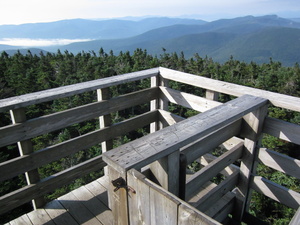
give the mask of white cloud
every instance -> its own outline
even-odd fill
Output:
[[[15,46],[28,47],[39,47],[48,46],[61,45],[65,45],[77,42],[81,42],[90,41],[93,39],[37,39],[19,38],[4,38],[0,39],[0,44],[7,45]]]

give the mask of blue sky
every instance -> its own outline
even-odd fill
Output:
[[[197,17],[208,21],[224,18],[232,18],[242,16],[251,15],[260,16],[258,15],[276,14],[282,17],[300,18],[300,0],[125,0],[35,0],[2,0],[0,4],[0,25],[5,24],[15,24],[56,21],[64,19],[81,18],[91,19],[102,18],[111,18],[131,16],[143,16],[147,15],[156,16],[169,16],[174,17],[186,15],[197,15]]]

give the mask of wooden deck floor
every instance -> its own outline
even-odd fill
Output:
[[[39,209],[31,212],[13,220],[6,224],[13,225],[32,225],[39,225],[43,224],[52,225],[61,225],[96,224],[100,224],[107,225],[112,224],[112,213],[108,206],[108,201],[107,192],[106,188],[108,183],[106,177],[102,177],[93,182],[79,188],[62,196],[57,199],[53,201],[48,203],[43,209]]]

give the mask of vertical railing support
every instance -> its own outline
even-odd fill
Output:
[[[104,88],[102,89],[98,89],[97,92],[97,97],[98,101],[107,100],[111,98],[110,92],[109,88]],[[104,115],[99,117],[100,130],[101,129],[107,127],[111,125],[111,116],[109,113],[108,115]],[[101,143],[102,154],[103,153],[113,148],[113,140],[107,140]],[[105,174],[107,174],[107,167],[105,167],[104,170]]]
[[[206,93],[206,98],[210,100],[217,101],[218,101],[219,95],[219,93],[211,90],[208,90],[207,88]]]
[[[251,198],[250,183],[251,176],[256,170],[257,165],[257,161],[256,161],[259,149],[262,136],[262,129],[265,118],[267,114],[267,105],[264,105],[259,109],[244,116],[243,124],[242,125],[241,136],[245,138],[244,143],[244,151],[243,156],[241,160],[240,171],[239,182],[236,189],[236,195],[237,195],[233,217],[235,221],[241,222],[243,217],[244,213],[248,211],[249,206]]]
[[[180,157],[179,150],[170,155],[160,159],[150,164],[150,168],[152,173],[155,177],[162,187],[174,194],[177,195],[179,194],[179,169]],[[163,110],[168,111],[168,103],[167,99],[162,96],[157,96],[159,97],[151,102],[151,110],[155,110],[159,109]],[[163,86],[168,87],[168,80],[163,78],[159,76],[159,75],[151,78],[151,87],[159,86]],[[150,124],[150,132],[153,133],[160,129],[165,128],[163,127],[167,126],[159,121]]]
[[[26,120],[25,108],[19,108],[10,111],[11,117],[13,124],[25,122]],[[33,152],[33,148],[31,140],[25,140],[17,143],[18,145],[20,156],[23,156],[29,154]],[[26,180],[28,185],[33,184],[34,184],[40,181],[40,177],[37,169],[35,169],[25,173]],[[32,200],[33,208],[36,209],[42,207],[45,203],[44,197],[40,197]]]

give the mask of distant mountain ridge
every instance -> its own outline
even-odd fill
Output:
[[[4,25],[0,26],[0,38],[28,38],[35,39],[39,38],[50,39],[60,38],[67,39],[81,39],[85,38],[94,39],[114,39],[130,37],[141,34],[149,30],[161,27],[177,24],[203,24],[207,22],[201,20],[161,17],[148,18],[137,21],[114,19],[95,21],[97,20],[76,19],[56,21],[57,22],[24,24],[18,25]]]
[[[223,19],[210,22],[186,19],[162,18],[148,18],[138,21],[129,21],[111,20],[107,21],[98,29],[90,31],[91,36],[76,36],[76,38],[92,38],[92,32],[95,40],[91,41],[73,43],[68,45],[58,46],[42,47],[43,50],[55,52],[59,49],[75,53],[83,51],[93,51],[97,53],[101,47],[107,52],[112,50],[117,54],[121,51],[128,51],[132,52],[137,48],[147,49],[148,53],[155,55],[163,54],[162,48],[166,49],[168,53],[175,52],[183,52],[186,57],[191,57],[196,53],[203,57],[207,56],[212,57],[215,61],[224,62],[229,59],[231,55],[236,59],[248,62],[254,61],[260,63],[269,62],[270,58],[277,61],[281,61],[284,65],[293,66],[296,62],[300,63],[300,23],[295,19],[289,19],[281,18],[275,15],[271,15],[259,17],[248,16],[231,19]],[[83,24],[91,23],[90,21],[78,20],[61,21],[59,27],[68,22],[73,25],[69,28],[68,35],[73,32],[85,33],[79,29]],[[112,37],[110,38],[95,38],[102,32],[102,37]],[[0,49],[9,49],[9,46],[0,46]],[[48,27],[54,27],[55,23],[51,23]],[[60,34],[65,38],[70,38],[70,36]],[[0,34],[3,35],[1,32],[2,26],[0,26]],[[77,26],[78,30],[73,29]],[[120,37],[120,33],[124,32]]]

